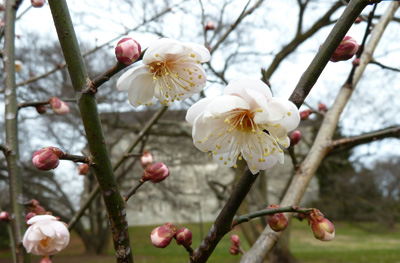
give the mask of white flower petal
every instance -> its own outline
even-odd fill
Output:
[[[154,95],[154,82],[151,74],[147,73],[139,75],[135,76],[135,81],[132,82],[129,88],[128,93],[128,98],[132,106],[136,107],[140,105],[144,105],[150,103]]]
[[[200,57],[199,59],[201,63],[207,62],[210,60],[211,56],[209,50],[203,46],[195,43],[187,42],[183,44],[187,45],[187,46],[195,53]]]
[[[237,79],[230,82],[227,86],[224,91],[224,95],[233,94],[237,94],[240,96],[245,96],[243,93],[244,90],[251,89],[259,92],[263,94],[263,95],[268,98],[273,96],[269,88],[265,83],[258,79],[246,78],[242,78],[244,79]]]
[[[53,216],[49,215],[37,215],[33,217],[29,220],[27,222],[28,225],[31,225],[40,221],[55,220],[57,220],[57,218]]]
[[[209,104],[215,99],[213,98],[204,98],[192,105],[188,110],[186,114],[186,121],[193,125],[193,124],[195,120],[199,115],[203,113],[204,110],[207,106]]]
[[[121,75],[116,84],[118,90],[123,91],[127,91],[131,85],[132,82],[135,77],[140,74],[149,73],[149,70],[147,66],[138,66],[140,67],[135,67],[130,69]]]
[[[206,107],[204,116],[205,118],[214,117],[220,117],[222,113],[223,114],[235,109],[250,109],[250,107],[248,103],[240,97],[236,96],[233,96],[227,95],[225,96],[221,96],[216,98],[210,103]]]

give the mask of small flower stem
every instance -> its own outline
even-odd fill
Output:
[[[233,190],[231,195],[218,216],[205,238],[202,242],[199,248],[195,251],[194,255],[190,260],[191,263],[205,263],[208,259],[217,245],[224,235],[230,231],[232,226],[232,221],[239,207],[251,188],[258,176],[258,173],[254,175],[248,170],[247,170],[240,179]]]
[[[124,157],[140,157],[144,154],[138,153],[127,153],[129,154],[124,154]]]
[[[46,105],[50,103],[48,99],[47,101],[30,102],[26,102],[22,103],[19,104],[18,109],[29,107],[34,107],[42,105]],[[76,99],[61,99],[62,101],[67,102],[72,102],[76,103]]]
[[[14,263],[18,262],[16,260],[16,252],[14,238],[12,228],[10,224],[7,224],[7,228],[8,234],[10,240],[10,244],[11,254],[12,252],[13,263]]]
[[[132,187],[123,195],[123,199],[125,203],[126,203],[131,196],[135,194],[138,189],[146,182],[141,179],[136,185]]]
[[[232,228],[233,228],[238,225],[248,221],[255,218],[261,217],[266,215],[270,215],[278,213],[294,212],[307,214],[308,212],[312,211],[312,208],[301,208],[297,206],[286,206],[288,207],[283,207],[271,209],[267,209],[261,210],[255,212],[240,216],[235,217],[232,224]]]
[[[243,255],[245,254],[245,251],[244,250],[240,245],[239,248],[238,248],[240,253]]]
[[[75,162],[86,163],[90,165],[92,164],[92,161],[90,157],[86,156],[72,155],[67,153],[63,153],[63,156],[60,157],[61,160],[69,160]]]
[[[4,151],[6,159],[9,182],[9,186],[11,210],[13,215],[11,223],[15,251],[14,255],[17,263],[21,263],[25,262],[25,250],[22,244],[22,236],[25,229],[25,225],[22,216],[23,206],[18,203],[23,201],[22,181],[19,163],[18,128],[18,106],[15,81],[15,28],[16,12],[21,1],[17,0],[9,0],[5,2],[4,50],[3,52],[4,72],[4,99],[9,102],[5,104],[5,140],[6,144],[4,148],[7,151]]]

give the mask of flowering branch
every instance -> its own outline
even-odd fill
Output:
[[[102,195],[108,214],[117,260],[117,262],[133,262],[132,251],[130,246],[130,242],[124,202],[119,191],[113,171],[101,125],[95,98],[92,94],[81,93],[85,87],[89,86],[91,82],[87,75],[84,63],[79,48],[67,4],[65,0],[49,0],[49,4],[65,60],[68,65],[68,69],[72,84],[77,95],[78,105],[87,137],[89,147],[93,160],[93,168],[102,193]]]
[[[189,258],[191,263],[201,263],[206,262],[219,242],[225,234],[231,231],[232,221],[239,207],[251,188],[258,176],[258,173],[254,174],[247,170],[240,179],[233,190],[231,195],[218,216],[213,225],[199,247],[195,252],[193,257]]]
[[[22,182],[19,164],[18,133],[18,106],[15,82],[15,26],[16,12],[21,1],[10,0],[5,2],[5,15],[4,38],[4,88],[4,100],[9,103],[5,103],[5,122],[6,144],[2,150],[5,154],[7,164],[11,209],[14,216],[11,223],[13,234],[15,251],[16,253],[15,257],[17,263],[25,262],[25,251],[22,245],[22,235],[25,225],[22,218],[23,206],[18,203],[23,200]]]
[[[360,59],[360,64],[357,68],[352,83],[350,84],[346,82],[342,87],[333,105],[326,114],[322,124],[313,145],[305,159],[296,172],[287,191],[281,203],[282,206],[293,204],[298,204],[303,196],[308,185],[318,167],[324,158],[328,153],[330,144],[340,116],[352,93],[363,73],[367,65],[372,58],[372,54],[382,35],[384,30],[396,11],[400,4],[399,2],[393,2],[389,7],[379,22],[375,26],[370,38]],[[278,239],[280,234],[273,231],[268,227],[266,227],[252,248],[242,258],[241,263],[260,262],[260,260],[265,259],[275,243]],[[349,5],[354,5],[353,0]],[[357,2],[364,2],[366,1],[360,0]],[[289,213],[288,217],[292,217]]]
[[[69,154],[64,152],[62,156],[58,159],[65,160],[69,160],[75,162],[86,163],[90,165],[94,165],[94,163],[92,161],[90,156],[82,156]]]
[[[46,101],[29,102],[20,103],[18,107],[18,109],[29,107],[35,107],[37,106],[50,104],[50,101],[48,100]],[[62,99],[62,101],[67,102],[76,102],[76,99]]]
[[[400,126],[396,126],[396,127],[389,128],[369,133],[363,134],[363,135],[339,139],[331,142],[329,146],[330,150],[329,154],[333,154],[339,151],[355,147],[359,145],[385,138],[391,137],[400,138]]]
[[[247,222],[252,219],[268,215],[272,215],[278,213],[294,212],[306,214],[313,210],[312,208],[301,208],[297,206],[288,206],[286,207],[281,207],[277,208],[260,210],[255,212],[240,216],[235,217],[232,223],[232,228],[240,224]]]
[[[171,11],[171,8],[166,8],[166,9],[157,14],[151,18],[147,20],[145,20],[139,25],[133,28],[127,30],[123,33],[114,38],[111,39],[101,45],[97,46],[94,48],[83,53],[82,56],[84,57],[91,54],[104,47],[108,45],[112,42],[117,40],[126,35],[130,32],[135,31],[147,23],[155,20],[162,16]],[[68,64],[64,63],[62,64],[58,64],[51,70],[41,75],[37,76],[31,78],[16,84],[17,87],[25,85],[46,77],[67,66],[67,65]],[[182,1],[181,3],[185,2],[186,1]],[[176,5],[177,7],[180,3]]]
[[[300,79],[295,89],[289,99],[299,108],[301,106],[317,80],[336,49],[357,17],[368,4],[368,0],[352,0],[348,5],[328,36],[326,40]]]

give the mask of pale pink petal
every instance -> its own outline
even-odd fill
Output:
[[[188,53],[187,48],[188,47],[183,46],[182,43],[174,39],[166,38],[162,38],[157,40],[148,47],[143,58],[143,63],[145,64],[149,64],[156,61],[160,61],[160,59],[172,58],[171,55],[179,55],[183,53]]]
[[[37,215],[33,217],[26,222],[28,223],[26,224],[31,225],[40,221],[55,220],[57,220],[57,218],[53,216],[49,215]]]
[[[210,60],[211,56],[209,50],[203,46],[198,44],[189,42],[185,42],[184,44],[188,46],[194,53],[199,56],[198,60],[199,59],[201,63],[207,62]]]
[[[299,112],[296,106],[291,102],[287,100],[280,98],[272,98],[268,100],[269,107],[270,121],[273,122],[278,122],[282,125],[286,127],[287,132],[294,130],[298,125],[300,121],[300,117]]]
[[[218,117],[222,115],[220,114],[226,113],[232,110],[237,109],[250,109],[249,105],[246,101],[241,98],[237,96],[233,96],[227,95],[225,96],[221,96],[216,98],[209,104],[208,105],[205,112],[204,117]]]

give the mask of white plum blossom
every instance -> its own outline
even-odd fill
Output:
[[[268,86],[258,79],[239,79],[229,83],[222,96],[214,98],[205,98],[194,104],[187,112],[186,119],[193,127],[192,133],[194,145],[200,150],[212,154],[214,159],[220,166],[229,167],[236,166],[237,159],[245,159],[250,170],[253,174],[271,167],[278,162],[283,163],[285,155],[279,145],[287,148],[290,143],[287,133],[293,130],[298,126],[300,119],[299,111],[293,103],[285,99],[273,97]]]
[[[118,90],[123,91],[128,91],[128,98],[132,106],[136,107],[140,105],[151,105],[154,97],[158,99],[164,105],[170,105],[175,101],[181,100],[201,91],[204,87],[206,83],[206,73],[201,64],[210,60],[210,52],[204,47],[195,43],[181,42],[173,39],[163,38],[156,41],[148,47],[143,58],[144,65],[132,68],[123,74],[119,79],[117,83]]]
[[[56,217],[49,215],[37,215],[28,220],[27,224],[31,226],[27,229],[23,238],[23,244],[26,249],[28,253],[45,256],[46,255],[53,255],[59,252],[65,248],[69,244],[70,235],[68,230],[66,226],[63,222],[58,221]]]

